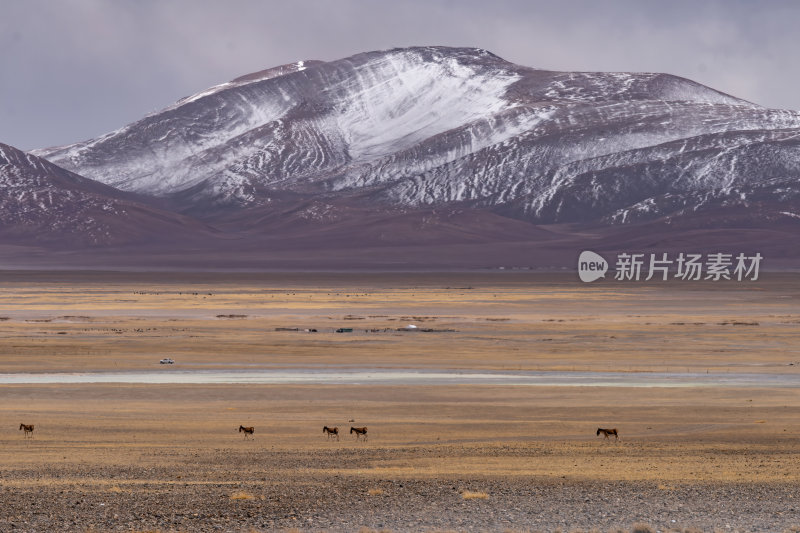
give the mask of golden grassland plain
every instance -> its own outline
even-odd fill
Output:
[[[515,479],[655,482],[664,491],[691,482],[800,484],[800,390],[795,387],[643,387],[424,385],[411,383],[395,385],[231,384],[205,385],[101,384],[0,385],[0,484],[5,490],[75,489],[110,495],[214,484],[230,502],[259,500],[259,484],[323,482],[344,476],[360,480],[363,497],[380,499],[385,490],[379,482],[408,479]],[[372,368],[796,374],[800,371],[800,277],[790,274],[767,274],[758,282],[655,283],[605,282],[585,286],[569,276],[522,274],[419,274],[307,275],[63,273],[11,273],[0,280],[0,373],[285,368]],[[463,500],[493,500],[479,485],[461,492]],[[369,426],[369,441],[357,442],[348,432],[350,424]],[[595,436],[596,427],[617,427],[620,441]],[[321,426],[339,426],[341,441],[326,439]],[[254,438],[245,440],[237,430],[239,424],[256,427]],[[33,438],[25,439],[19,423],[36,424]],[[162,357],[174,358],[176,365],[158,365]],[[432,331],[400,331],[410,324]]]

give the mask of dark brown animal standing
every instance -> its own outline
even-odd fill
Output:
[[[254,434],[254,427],[245,427],[241,425],[240,424],[238,432],[246,434],[244,436],[245,440],[246,439]]]
[[[328,439],[329,439],[335,436],[335,437],[338,442],[339,438],[339,432],[338,427],[329,428],[328,426],[324,426],[323,428],[323,432],[327,434]]]
[[[358,440],[359,438],[363,436],[364,440],[367,440],[367,427],[363,427],[355,428],[357,427],[352,427],[351,426],[350,431],[351,434],[355,433],[356,435],[356,439]]]
[[[616,440],[618,440],[618,433],[616,428],[609,429],[599,428],[598,427],[596,434],[598,437],[601,433],[605,435],[605,439],[609,439],[609,435],[614,435]]]
[[[29,425],[24,424],[20,424],[19,430],[23,430],[24,432],[24,437],[28,437],[33,438],[34,425],[33,424]]]

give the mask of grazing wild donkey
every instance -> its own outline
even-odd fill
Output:
[[[359,440],[359,438],[363,436],[364,440],[367,440],[367,427],[361,427],[357,428],[351,426],[350,431],[351,434],[355,433],[356,435],[356,439]]]
[[[329,428],[328,426],[324,426],[323,429],[323,433],[326,433],[328,438],[329,439],[335,436],[335,437],[338,442],[339,438],[339,432],[338,427]]]
[[[254,427],[245,427],[241,425],[240,425],[238,430],[240,433],[244,433],[244,436],[245,440],[249,437],[247,436],[252,436],[254,433]]]
[[[598,437],[601,433],[604,434],[605,439],[609,439],[610,434],[615,436],[615,440],[618,440],[618,433],[616,428],[609,429],[599,428],[598,427],[596,434]]]

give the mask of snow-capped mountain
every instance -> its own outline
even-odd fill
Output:
[[[366,53],[332,62],[304,61],[256,72],[202,91],[100,138],[25,154],[0,144],[0,245],[31,241],[73,250],[94,246],[91,256],[75,251],[72,264],[192,268],[481,268],[508,264],[563,268],[572,265],[578,251],[761,252],[777,268],[795,268],[800,260],[800,112],[767,109],[671,74],[560,72],[517,66],[481,49],[419,47]],[[101,253],[96,245],[115,246],[127,243],[126,252]]]
[[[422,47],[366,53],[333,62],[306,61],[258,72],[206,90],[100,138],[34,153],[80,174],[127,191],[173,198],[183,210],[200,216],[246,208],[272,209],[287,199],[324,199],[331,206],[354,198],[385,209],[470,206],[537,223],[601,221],[616,224],[674,216],[707,208],[760,206],[771,214],[797,211],[800,204],[800,113],[766,109],[679,77],[650,73],[594,73],[545,71],[512,64],[484,50]]]
[[[27,154],[13,147],[0,143],[0,234],[5,242],[46,244],[64,247],[131,244],[198,236],[207,229],[195,220],[150,206],[132,195],[75,174],[31,154]]]

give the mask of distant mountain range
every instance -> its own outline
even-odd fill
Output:
[[[780,265],[794,265],[800,256],[800,112],[766,109],[688,80],[666,74],[559,72],[518,66],[480,49],[421,47],[366,53],[333,62],[303,61],[254,73],[208,89],[97,139],[25,153],[0,144],[0,244],[60,251],[60,258],[104,258],[105,264],[261,268],[474,268],[502,266],[571,267],[582,247],[609,250],[709,250],[728,245],[731,252],[760,251]]]

